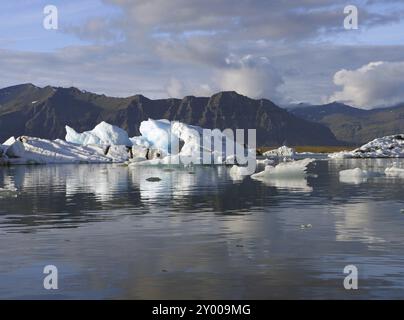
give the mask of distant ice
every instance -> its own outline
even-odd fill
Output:
[[[331,158],[404,158],[404,134],[397,134],[395,135],[387,136],[380,138],[375,139],[368,143],[352,151],[344,151],[333,153],[328,156]]]
[[[293,158],[295,155],[295,150],[292,148],[285,146],[284,146],[279,147],[279,148],[267,151],[268,152],[263,153],[264,156],[271,158],[279,158],[288,157]]]

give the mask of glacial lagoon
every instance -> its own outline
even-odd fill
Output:
[[[117,164],[85,165],[49,165],[0,167],[0,298],[69,299],[79,298],[168,299],[265,299],[274,298],[319,299],[404,298],[404,292],[404,201],[404,178],[377,175],[364,179],[340,180],[339,171],[357,167],[380,173],[393,164],[404,169],[404,159],[354,159],[350,160],[319,160],[309,166],[307,178],[277,178],[261,181],[231,175],[229,166],[198,166],[185,168],[148,166],[130,167]],[[43,285],[43,267],[50,264],[58,267],[59,285],[57,290],[44,290]],[[358,269],[358,290],[344,290],[345,265],[355,265]]]

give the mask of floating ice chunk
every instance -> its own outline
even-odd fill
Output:
[[[97,125],[94,129],[90,131],[86,131],[82,133],[77,133],[72,127],[66,126],[66,134],[65,141],[81,145],[97,144],[98,145],[119,145],[132,146],[132,141],[130,140],[126,131],[116,126],[107,123],[103,121]]]
[[[13,198],[17,197],[18,193],[18,190],[15,188],[0,188],[0,199],[3,198]]]
[[[12,164],[33,164],[62,163],[101,163],[120,162],[128,160],[129,154],[125,146],[109,146],[91,145],[83,146],[57,139],[52,141],[50,140],[24,136],[16,140],[22,144],[24,149],[24,153],[22,157],[16,158],[9,158],[8,162]]]
[[[263,153],[264,156],[269,157],[277,158],[288,157],[293,158],[295,154],[295,150],[292,148],[285,146],[284,146],[279,147],[279,148],[267,151],[268,152]]]
[[[234,165],[230,168],[229,172],[230,176],[233,180],[242,180],[247,176],[251,175],[251,173],[248,167]]]
[[[367,170],[363,170],[359,168],[355,168],[353,169],[349,169],[340,171],[339,174],[339,181],[343,183],[354,184],[358,184],[366,182],[368,177],[370,176],[369,172]]]
[[[257,160],[257,165],[270,165],[274,164],[274,160],[268,159],[257,159],[256,162]]]
[[[387,176],[400,177],[404,178],[404,169],[402,168],[395,167],[385,168],[385,173]]]
[[[243,154],[235,156],[234,151],[236,145],[233,137],[228,137],[225,132],[218,130],[210,130],[195,126],[185,124],[177,121],[159,120],[154,120],[150,119],[142,122],[139,129],[142,135],[143,142],[139,137],[131,138],[137,140],[138,144],[145,146],[144,141],[150,142],[148,147],[156,149],[161,151],[164,158],[167,155],[173,156],[179,154],[181,157],[171,157],[166,160],[175,164],[190,164],[188,163],[201,164],[206,161],[209,164],[222,164],[226,163],[231,164],[244,164],[248,162],[252,159],[255,161],[255,152],[249,151],[248,155],[244,155],[245,147],[238,144],[236,150],[243,151]],[[154,161],[160,165],[162,161]],[[219,150],[214,148],[218,146],[221,147]],[[231,154],[226,154],[231,149]]]
[[[358,184],[366,182],[369,178],[379,177],[384,174],[383,173],[374,171],[371,171],[359,168],[355,168],[353,169],[349,169],[340,171],[339,174],[339,178],[340,182],[354,184]]]
[[[364,177],[368,177],[369,175],[368,171],[367,170],[363,170],[359,168],[355,168],[353,169],[349,169],[340,171],[339,174],[341,176],[349,176]]]
[[[404,157],[404,134],[398,134],[396,135],[387,136],[375,139],[364,145],[352,151],[342,151],[337,153],[333,153],[328,156],[331,158],[400,158]]]
[[[307,166],[315,160],[308,158],[307,159],[297,160],[298,161],[284,162],[280,163],[276,166],[272,166],[268,165],[265,167],[264,171],[259,172],[250,176],[254,179],[258,179],[259,180],[263,178],[276,177],[288,178],[289,177],[305,177],[307,170]]]

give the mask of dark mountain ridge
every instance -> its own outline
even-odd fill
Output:
[[[362,144],[379,137],[396,134],[404,132],[404,103],[386,108],[380,108],[368,110],[360,109],[336,102],[323,105],[305,106],[290,110],[290,112],[299,117],[306,120],[315,122],[326,125],[334,134],[338,140],[354,144]]]
[[[139,135],[139,128],[140,122],[149,118],[176,120],[189,124],[197,125],[207,128],[253,129],[257,129],[257,144],[271,146],[281,145],[285,143],[292,145],[337,145],[338,141],[329,129],[321,124],[310,122],[295,116],[266,99],[254,100],[231,91],[227,92],[220,92],[209,97],[186,96],[182,99],[159,99],[153,100],[141,95],[136,95],[124,98],[110,97],[80,90],[74,87],[66,88],[46,86],[42,88],[29,84],[24,84],[0,89],[0,142],[11,136],[28,135],[51,139],[64,138],[65,134],[65,125],[69,125],[79,132],[90,130],[99,122],[104,121],[119,126],[128,131],[130,136]]]

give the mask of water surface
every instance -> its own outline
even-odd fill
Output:
[[[363,180],[340,181],[338,173],[342,169],[358,167],[380,172],[393,163],[404,168],[404,160],[372,160],[318,161],[310,168],[308,178],[276,179],[263,182],[231,176],[228,168],[203,166],[191,168],[139,167],[131,168],[119,165],[60,165],[0,167],[0,244],[0,298],[75,298],[174,299],[178,298],[211,299],[283,298],[294,299],[347,298],[404,298],[404,213],[404,179],[388,177],[382,175]],[[59,271],[59,289],[51,291],[43,289],[43,267],[50,264],[57,266]],[[344,267],[350,264],[356,265],[359,272],[359,289],[354,291],[343,288]],[[146,181],[151,177],[159,177],[161,181]],[[304,229],[300,225],[312,225]]]

